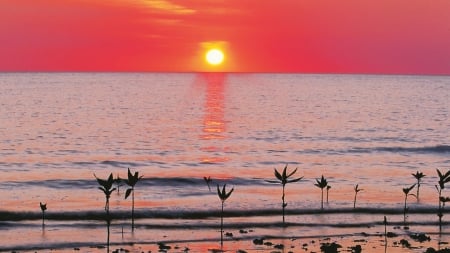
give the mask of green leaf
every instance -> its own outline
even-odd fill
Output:
[[[282,177],[284,181],[287,177],[287,164],[286,164],[283,170],[283,172]]]
[[[234,188],[233,188],[230,190],[231,191],[226,194],[225,199],[228,199],[231,195],[234,190]]]
[[[128,176],[129,181],[132,177],[132,175],[130,169],[131,168],[128,168],[128,173],[127,171],[128,175]]]
[[[99,187],[97,188],[104,192],[105,195],[107,195],[107,190],[102,187]]]
[[[283,181],[283,179],[280,173],[275,169],[274,168],[274,173],[277,179],[281,181]]]
[[[133,190],[133,188],[130,188],[126,190],[125,199],[127,199]]]
[[[326,187],[327,187],[328,183],[326,179],[325,179],[323,175],[322,175],[320,180],[318,179],[316,179],[316,183],[317,182],[315,185],[320,188],[322,189]]]
[[[226,184],[223,185],[225,186],[223,186],[221,191],[218,184],[217,186],[217,190],[219,198],[223,201],[224,201],[228,198],[229,198],[231,194],[234,190],[234,188],[231,189],[230,192],[227,193],[226,190]]]
[[[413,184],[412,186],[405,188],[403,188],[403,191],[407,196],[409,192],[414,188],[416,184]]]
[[[43,211],[47,210],[46,203],[41,203],[40,201],[40,207],[42,211]]]
[[[436,169],[439,177],[441,180],[443,177],[442,173],[438,170],[440,169]]]
[[[444,178],[448,178],[450,175],[450,170],[449,170],[445,173]]]
[[[300,181],[300,180],[304,178],[302,177],[299,178],[286,181],[288,182],[286,183],[292,183]]]
[[[292,175],[296,173],[298,168],[296,168],[290,173],[289,174],[287,177],[288,178],[292,176]]]

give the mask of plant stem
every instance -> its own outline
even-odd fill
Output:
[[[106,196],[105,210],[108,217],[109,217],[109,196]]]
[[[441,195],[442,189],[441,189],[437,192],[439,192],[439,197],[438,201],[439,201],[438,209],[439,225],[441,231],[442,228],[442,215],[443,217],[441,202]]]
[[[407,198],[408,194],[405,194],[404,205],[404,223],[406,223],[406,218],[407,204]]]
[[[132,187],[132,231],[134,231],[134,187]]]
[[[221,231],[220,229],[221,237],[221,246],[223,246],[223,221],[224,205],[224,201],[222,201],[221,217]]]
[[[418,179],[417,188],[417,196],[416,194],[417,198],[417,201],[419,201],[419,193],[420,183],[420,179]]]
[[[323,211],[323,188],[321,188],[321,208]]]
[[[355,191],[354,200],[354,210],[356,207],[356,201],[357,195],[357,191]]]
[[[285,223],[285,205],[286,207],[285,198],[285,186],[283,183],[282,192],[282,212],[283,226]]]

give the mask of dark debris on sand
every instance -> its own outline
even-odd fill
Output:
[[[357,245],[350,247],[350,252],[355,253],[360,253],[362,252],[362,248],[361,245]]]
[[[421,243],[425,241],[430,241],[431,239],[430,237],[423,233],[414,233],[416,234],[412,234],[408,235],[411,236],[409,237],[416,241],[421,242]]]
[[[450,253],[450,249],[448,248],[443,249],[439,250],[434,250],[436,249],[429,247],[431,248],[429,248],[423,253]]]
[[[339,248],[343,248],[342,247],[341,245],[334,242],[330,243],[322,243],[320,248],[322,252],[327,253],[337,253]]]

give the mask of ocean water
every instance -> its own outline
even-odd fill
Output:
[[[417,182],[412,173],[419,171],[426,175],[421,182],[420,199],[408,195],[409,219],[434,230],[438,197],[435,186],[439,180],[435,169],[450,170],[450,76],[342,75],[187,73],[1,73],[0,78],[0,229],[5,235],[0,241],[0,249],[59,247],[94,244],[104,241],[103,237],[95,240],[91,235],[103,230],[104,222],[99,221],[104,211],[105,198],[94,177],[106,178],[110,173],[125,179],[128,167],[144,176],[135,187],[137,230],[172,229],[172,236],[180,228],[215,228],[221,204],[216,191],[217,184],[236,189],[224,205],[235,228],[246,222],[249,227],[268,228],[281,221],[281,185],[275,183],[274,169],[282,170],[287,164],[289,172],[297,168],[296,176],[304,179],[286,186],[287,220],[296,228],[311,224],[321,228],[311,231],[311,235],[323,235],[323,227],[331,234],[344,233],[349,224],[378,225],[384,214],[391,214],[399,223],[403,219],[404,189]],[[129,223],[131,200],[123,198],[127,186],[122,185],[111,197],[110,210],[115,217],[116,241],[120,241],[118,231]],[[328,201],[321,212],[321,190],[314,185],[322,175],[329,181]],[[40,202],[48,203],[46,237],[40,234]],[[156,242],[154,231],[152,236],[144,232],[135,240]],[[364,190],[358,193],[356,206],[360,209],[353,210],[355,184]],[[29,244],[18,241],[21,233],[29,233]],[[212,178],[211,192],[204,180],[204,176]],[[182,235],[189,241],[196,235]],[[341,230],[332,227],[341,224]],[[282,233],[295,235],[296,231]]]

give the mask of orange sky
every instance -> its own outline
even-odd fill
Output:
[[[279,1],[269,0],[0,0],[0,71],[199,71],[353,73],[445,74],[450,74],[450,0],[284,0]],[[211,46],[221,47],[225,52],[226,60],[221,66],[208,67],[203,58],[204,51]]]

